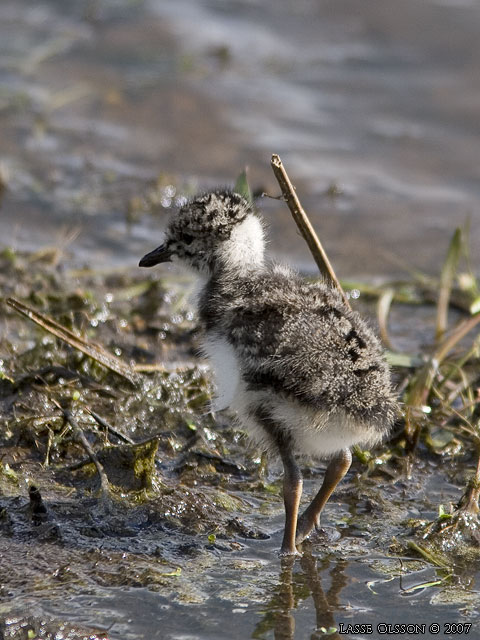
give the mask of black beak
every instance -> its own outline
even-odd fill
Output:
[[[171,251],[164,245],[162,245],[147,254],[140,260],[139,265],[141,267],[151,267],[157,264],[170,261]]]

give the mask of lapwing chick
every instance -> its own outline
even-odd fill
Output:
[[[260,447],[274,451],[280,455],[284,468],[283,494],[285,509],[285,528],[280,553],[284,555],[296,554],[296,548],[319,524],[322,510],[333,491],[350,467],[352,445],[370,446],[380,441],[390,430],[397,410],[388,367],[380,343],[364,320],[346,306],[337,290],[325,282],[307,282],[287,267],[265,263],[264,224],[248,202],[237,193],[227,190],[218,190],[197,196],[173,215],[167,228],[164,243],[141,259],[140,266],[150,267],[162,262],[178,260],[194,270],[203,279],[198,301],[198,314],[204,329],[204,352],[213,366],[217,389],[214,409],[228,409],[236,415],[242,427]],[[298,518],[302,489],[302,475],[295,457],[303,455],[329,459],[321,489]]]

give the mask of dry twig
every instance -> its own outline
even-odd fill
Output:
[[[301,233],[304,238],[321,273],[326,278],[338,289],[346,305],[351,309],[349,301],[336,275],[324,249],[309,220],[307,215],[302,206],[280,158],[277,154],[273,154],[271,161],[272,170],[280,186],[284,198]]]
[[[100,479],[100,488],[103,499],[109,502],[110,496],[110,487],[107,476],[103,468],[80,426],[78,424],[69,410],[62,407],[59,403],[54,400],[54,404],[61,410],[65,420],[71,425],[74,438],[83,448],[85,450],[91,461],[95,466]]]
[[[5,301],[8,305],[40,326],[44,329],[72,346],[129,381],[133,385],[138,378],[135,373],[128,364],[105,350],[104,348],[97,344],[88,342],[67,329],[47,316],[42,314],[21,302],[11,297]]]
[[[132,444],[136,443],[130,438],[117,430],[108,423],[100,416],[95,412],[86,406],[85,409],[95,420],[100,426],[107,430],[107,432],[113,435],[125,443]]]

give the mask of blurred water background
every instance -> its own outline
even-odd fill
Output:
[[[479,247],[480,143],[480,4],[473,0],[363,0],[83,0],[2,0],[0,7],[0,141],[2,189],[0,244],[34,250],[53,245],[66,248],[70,257],[93,266],[134,265],[139,257],[159,241],[169,208],[197,190],[232,182],[245,165],[249,165],[252,187],[275,194],[279,191],[269,169],[270,153],[279,152],[340,276],[380,278],[402,273],[402,263],[436,273],[454,228],[471,218],[472,246]],[[315,268],[282,203],[265,198],[260,204],[270,224],[271,251],[307,270]]]

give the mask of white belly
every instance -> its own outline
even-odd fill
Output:
[[[328,457],[337,452],[358,443],[368,445],[377,441],[379,433],[366,427],[353,423],[352,419],[341,411],[331,414],[300,403],[277,393],[272,389],[253,390],[247,388],[242,378],[239,360],[233,348],[227,340],[215,333],[206,336],[203,348],[204,353],[212,365],[216,388],[216,395],[212,408],[218,411],[229,408],[238,418],[241,426],[260,447],[270,448],[273,443],[262,426],[255,418],[252,410],[255,406],[266,408],[274,421],[283,431],[291,434],[294,452],[301,454],[307,454],[317,457]]]
[[[291,435],[293,453],[310,456],[317,458],[327,458],[344,449],[356,444],[368,446],[377,442],[380,436],[375,430],[356,423],[342,411],[333,414],[310,407],[292,399],[280,396],[272,390],[255,391],[251,390],[246,391],[241,382],[237,393],[230,407],[236,411],[241,425],[258,446],[265,449],[275,448],[275,444],[251,411],[252,407],[258,406],[267,410],[272,420],[283,432]]]
[[[212,365],[216,389],[216,396],[213,405],[214,410],[222,410],[231,406],[239,390],[239,385],[241,378],[239,363],[232,346],[223,338],[215,334],[207,335],[206,339],[203,345],[203,350]]]

